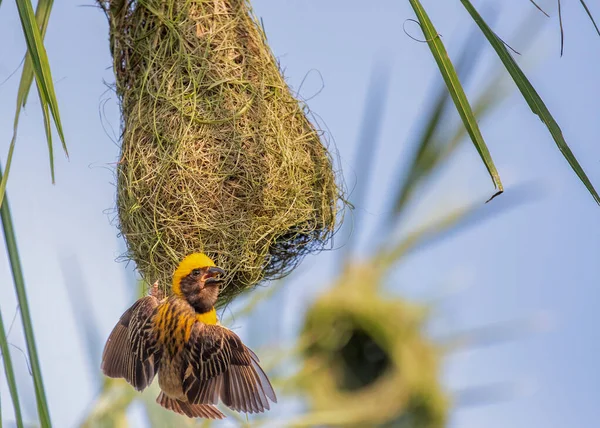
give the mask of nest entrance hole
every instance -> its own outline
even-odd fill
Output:
[[[355,391],[372,385],[391,369],[392,364],[390,356],[376,341],[368,332],[361,328],[355,327],[350,332],[349,339],[339,350],[339,360],[341,364],[340,375],[338,379],[338,385],[342,390],[351,391]]]

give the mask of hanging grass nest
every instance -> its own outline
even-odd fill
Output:
[[[438,376],[439,351],[421,333],[426,313],[423,308],[408,304],[400,299],[380,296],[374,283],[378,281],[372,274],[373,269],[368,266],[357,266],[346,272],[332,290],[319,298],[307,313],[303,334],[306,349],[303,367],[298,378],[299,385],[307,394],[314,414],[308,416],[307,424],[338,426],[387,426],[413,428],[440,428],[445,426],[447,415],[447,401]]]
[[[264,33],[253,16],[248,2],[241,0],[99,0],[109,19],[111,47],[122,114],[122,143],[120,161],[117,168],[117,203],[120,230],[127,242],[129,259],[133,259],[145,280],[168,286],[177,263],[187,254],[198,251],[206,252],[228,275],[226,287],[221,292],[221,304],[264,279],[273,279],[289,273],[305,254],[323,249],[334,234],[341,198],[330,155],[320,140],[320,134],[308,120],[306,108],[293,97],[267,44]]]

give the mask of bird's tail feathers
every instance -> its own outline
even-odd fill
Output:
[[[204,404],[192,404],[168,397],[164,392],[161,392],[157,398],[156,402],[166,409],[191,418],[195,418],[197,417],[209,419],[222,419],[225,417],[223,413],[218,410],[215,406]]]

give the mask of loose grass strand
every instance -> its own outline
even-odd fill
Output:
[[[551,16],[541,8],[534,0],[530,0],[531,3],[542,13],[547,17],[549,18]]]
[[[600,29],[597,24],[590,10],[584,0],[580,0],[580,2],[582,5],[592,23],[598,35],[600,36]]]
[[[559,19],[560,37],[560,54],[561,58],[563,56],[564,48],[564,33],[563,22],[562,17],[561,2],[560,0],[556,0],[558,1],[558,15]]]

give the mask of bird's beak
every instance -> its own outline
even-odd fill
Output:
[[[204,280],[205,285],[219,284],[223,282],[223,276],[225,275],[225,271],[223,269],[216,267],[211,267],[206,270],[205,277],[205,282]]]

